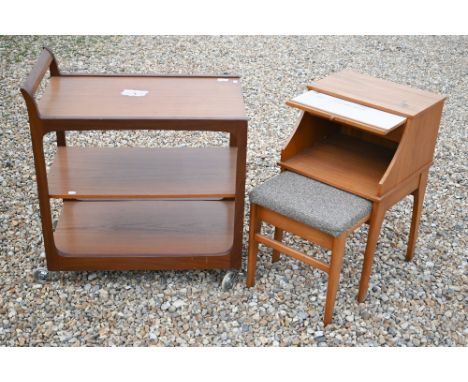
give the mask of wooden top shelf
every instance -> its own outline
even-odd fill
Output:
[[[234,201],[70,201],[66,201],[54,234],[55,243],[60,255],[72,257],[107,257],[204,256],[228,255],[233,245]]]
[[[407,117],[414,117],[426,109],[443,100],[447,97],[384,80],[376,78],[349,70],[345,70],[331,75],[308,86],[309,90],[313,90],[350,101]]]
[[[225,147],[197,148],[98,148],[58,147],[57,154],[48,174],[49,196],[53,198],[79,199],[142,198],[194,198],[198,197],[217,198],[233,198],[235,194],[236,167],[237,149]]]
[[[82,120],[111,119],[135,120],[148,119],[160,120],[175,119],[195,120],[200,119],[229,120],[247,120],[241,92],[240,81],[238,77],[168,77],[146,76],[117,76],[69,75],[69,76],[52,76],[44,94],[38,103],[39,112],[42,119],[78,119]],[[143,96],[133,96],[123,95],[122,92],[132,93],[133,90],[148,92]]]
[[[383,176],[393,156],[393,150],[372,144],[347,135],[337,134],[329,137],[309,148],[303,150],[288,160],[279,163],[283,168],[293,171],[371,200],[377,199],[379,182]]]

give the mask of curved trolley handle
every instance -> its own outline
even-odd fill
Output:
[[[21,87],[20,90],[25,100],[28,112],[31,127],[33,127],[38,120],[40,120],[40,114],[34,96],[47,70],[49,70],[51,77],[61,75],[57,61],[51,49],[47,47],[43,47],[42,53],[30,73],[28,77]],[[65,146],[66,144],[64,132],[57,132],[57,142],[58,146]]]
[[[49,48],[43,47],[42,53],[33,68],[28,77],[21,87],[20,90],[26,102],[30,118],[33,117],[38,117],[37,105],[35,101],[34,96],[47,70],[50,70],[50,76],[59,76],[60,74],[57,62],[53,53]]]
[[[33,97],[46,72],[50,69],[50,76],[59,76],[60,73],[57,62],[53,53],[49,48],[43,47],[42,52],[38,60],[34,66],[28,77],[21,87],[21,91],[27,92],[29,96]]]

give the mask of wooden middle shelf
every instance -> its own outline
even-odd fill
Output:
[[[377,196],[378,185],[393,157],[394,150],[372,144],[344,134],[334,134],[309,147],[304,149],[289,159],[279,163],[284,168],[351,192],[366,198],[373,199]]]
[[[54,234],[55,244],[60,255],[70,257],[118,257],[133,256],[137,257],[200,256],[221,256],[229,254],[233,245],[234,225],[234,201],[143,201],[66,201]]]
[[[199,197],[218,198],[233,198],[235,194],[237,148],[220,147],[204,148],[98,148],[58,147],[57,154],[48,174],[50,198],[84,199],[179,198],[195,198]]]

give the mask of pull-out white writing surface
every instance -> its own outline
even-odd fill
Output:
[[[314,91],[310,91],[294,98],[292,101],[303,105],[349,119],[385,130],[391,130],[405,122],[406,118],[393,114],[345,100]]]

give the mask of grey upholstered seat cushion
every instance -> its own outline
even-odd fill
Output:
[[[309,178],[290,172],[283,172],[255,188],[250,194],[250,201],[299,222],[306,224],[319,230],[330,234],[335,237],[339,235],[371,212],[372,203],[365,199]]]

